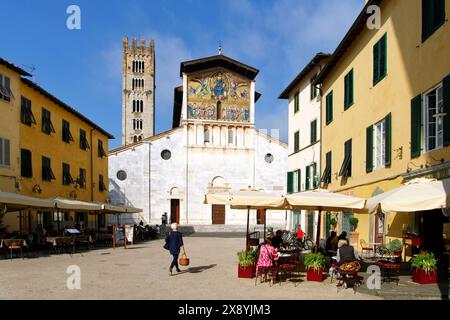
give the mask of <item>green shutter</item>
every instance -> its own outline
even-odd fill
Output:
[[[375,85],[379,80],[379,43],[376,43],[373,48],[373,84]]]
[[[293,193],[293,172],[288,172],[287,175],[287,193]]]
[[[380,41],[380,62],[379,66],[380,70],[379,69],[380,80],[387,75],[387,35],[385,34]]]
[[[443,112],[447,114],[446,115],[443,120],[444,129],[443,138],[443,145],[445,146],[449,146],[450,144],[450,75],[448,75],[443,81]]]
[[[297,131],[296,133],[295,131],[294,138],[294,152],[300,151],[299,150],[299,144],[300,146],[299,141],[300,143],[299,136],[299,131]]]
[[[352,68],[349,82],[350,80],[349,86],[350,94],[349,98],[350,98],[349,104],[352,105],[354,102],[354,72]]]
[[[317,120],[315,120],[311,122],[311,132],[310,130],[311,134],[311,144],[315,143],[317,140]]]
[[[327,125],[332,122],[333,118],[333,91],[329,93],[326,98],[326,123]]]
[[[21,176],[24,177],[31,178],[32,176],[32,157],[31,152],[30,150],[22,149],[21,150]]]
[[[345,76],[344,83],[344,110],[347,110],[353,103],[353,69]]]
[[[417,95],[411,102],[411,158],[414,158],[420,156],[421,148],[421,136],[422,114],[422,99],[421,95]]]
[[[313,188],[314,190],[317,186],[316,185],[317,178],[316,180],[317,172],[317,164],[315,163],[313,163],[313,170],[312,181]]]
[[[391,165],[391,161],[392,137],[392,117],[390,112],[385,119],[385,166],[389,166]]]
[[[368,173],[373,171],[373,126],[369,126],[366,130],[366,172]]]
[[[299,193],[301,190],[301,170],[299,170],[301,169],[297,170],[297,187],[298,187],[297,189]]]
[[[306,169],[306,177],[305,186],[306,190],[309,190],[310,188],[310,181],[309,183],[310,177],[310,166],[307,166]]]

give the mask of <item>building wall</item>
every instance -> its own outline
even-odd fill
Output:
[[[10,102],[0,98],[0,138],[7,139],[10,141],[10,166],[4,166],[0,165],[0,190],[6,192],[16,192],[16,183],[20,174],[19,157],[19,130],[20,108],[20,75],[5,66],[0,65],[0,74],[1,74],[10,78],[10,88],[15,98],[11,97]]]
[[[421,35],[422,30],[421,1],[383,1],[381,6],[382,22],[380,31],[364,29],[324,81],[322,101],[322,160],[324,164],[326,152],[332,150],[332,183],[328,185],[328,190],[364,197],[369,197],[380,191],[387,191],[400,185],[403,181],[400,174],[440,163],[441,159],[445,162],[450,161],[450,146],[426,154],[423,149],[420,157],[411,159],[411,134],[410,130],[411,116],[411,100],[418,95],[432,88],[443,80],[450,72],[450,61],[447,56],[450,51],[450,34],[448,21],[422,44]],[[366,128],[383,119],[388,113],[392,113],[392,159],[389,167],[374,170],[370,173],[366,173]],[[387,34],[387,76],[374,86],[373,81],[373,46],[385,34]],[[352,138],[352,176],[347,179],[341,179],[338,174],[344,159],[344,142]],[[344,76],[354,68],[354,104],[344,112]],[[333,120],[329,125],[325,125],[326,97],[332,89],[334,97]],[[359,215],[360,219],[359,233],[368,243],[372,226],[367,216]],[[395,220],[408,222],[411,218],[389,213],[388,223]],[[392,229],[387,232],[388,240],[390,235],[399,237],[399,232]],[[450,16],[450,1],[446,0],[446,17]],[[394,223],[391,227],[398,228],[403,223]]]
[[[191,146],[186,148],[187,128],[179,128],[134,146],[111,152],[109,157],[110,183],[110,198],[116,203],[124,203],[144,209],[143,216],[147,223],[160,224],[162,213],[167,212],[170,218],[171,199],[180,199],[180,223],[184,224],[199,225],[212,224],[211,205],[203,204],[204,196],[213,185],[219,180],[224,181],[231,190],[245,189],[250,185],[267,190],[284,193],[287,150],[285,146],[277,142],[271,142],[266,138],[256,134],[257,152],[252,148],[232,148]],[[246,221],[246,214],[241,210],[233,210],[226,207],[226,224],[244,225]],[[267,221],[278,226],[284,226],[285,212],[269,211],[267,215]],[[118,170],[126,170],[128,178],[124,181],[118,180],[116,176]],[[168,160],[164,160],[161,156],[162,150],[169,150],[172,157]],[[273,162],[269,164],[263,159],[267,153],[271,153],[273,157]],[[150,157],[150,182],[148,178],[148,172],[149,146],[151,146]],[[251,214],[252,224],[256,223],[255,214]],[[138,217],[128,217],[134,222]],[[150,187],[151,193],[147,193]]]
[[[311,78],[320,71],[320,67],[316,67],[293,89],[289,95],[288,104],[289,145],[288,170],[290,172],[301,169],[301,180],[300,191],[306,191],[306,167],[315,162],[317,166],[317,176],[320,177],[321,168],[320,145],[320,133],[321,129],[320,124],[320,108],[321,102],[319,92],[317,98],[311,99]],[[307,221],[306,217],[307,211],[300,211],[298,212],[291,212],[288,223],[290,229],[294,230],[299,223],[305,231],[307,227]],[[317,142],[311,144],[311,122],[317,119]],[[300,142],[300,150],[295,152],[294,134],[299,130]],[[299,91],[299,111],[295,112],[295,95]],[[314,218],[314,225],[317,225],[317,218]],[[311,189],[313,189],[312,184],[312,180],[310,180]],[[299,213],[301,217],[293,217]]]
[[[123,76],[122,111],[122,145],[130,144],[134,142],[134,137],[146,138],[154,135],[155,131],[154,119],[155,115],[155,57],[154,42],[152,39],[147,48],[144,39],[140,44],[136,44],[136,39],[133,38],[131,44],[128,43],[128,38],[125,37],[123,41],[123,64],[122,68]],[[143,100],[143,112],[133,112],[133,100]],[[144,62],[144,68],[143,72],[133,72],[133,61],[139,61]],[[144,79],[144,89],[138,88],[133,89],[132,84],[133,79]],[[139,129],[133,130],[133,119],[143,119],[142,131]]]

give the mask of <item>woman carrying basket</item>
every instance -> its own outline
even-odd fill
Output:
[[[167,246],[170,253],[173,257],[173,259],[169,268],[169,272],[171,276],[173,267],[175,267],[177,272],[181,272],[180,268],[179,270],[178,260],[180,249],[183,248],[183,252],[185,256],[185,253],[183,241],[183,240],[181,232],[177,231],[177,223],[172,223],[171,226],[171,230],[166,237],[165,241]]]

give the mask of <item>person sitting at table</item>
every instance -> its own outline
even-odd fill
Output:
[[[272,246],[278,250],[280,249],[283,244],[282,233],[282,231],[281,230],[277,230],[275,235],[272,239]]]
[[[38,224],[36,228],[36,230],[37,242],[40,243],[42,242],[44,237],[46,236],[47,232],[43,227],[43,225],[42,224]]]
[[[278,261],[277,249],[272,246],[272,238],[268,237],[260,247],[259,250],[259,255],[256,266],[256,276],[260,275],[262,274],[261,269],[267,270],[267,269],[271,271],[274,278],[278,272],[277,260]]]
[[[47,236],[49,236],[53,237],[57,236],[57,231],[55,230],[53,225],[51,224],[50,224],[47,229]]]
[[[304,236],[304,233],[302,229],[300,224],[299,224],[296,232],[297,238],[297,239],[302,241]]]
[[[337,243],[341,240],[348,240],[347,237],[347,232],[343,231],[338,237],[337,239]]]
[[[354,247],[350,245],[349,244],[347,240],[339,240],[338,245],[337,256],[336,260],[339,265],[343,264],[343,263],[355,261],[357,260],[357,258],[355,254]]]

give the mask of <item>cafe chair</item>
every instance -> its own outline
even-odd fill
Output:
[[[287,282],[287,280],[292,278],[293,273],[297,273],[299,270],[299,257],[295,255],[293,255],[287,258],[279,258],[278,263],[278,275],[279,279],[278,280],[281,287],[281,275],[283,275]],[[296,283],[294,285],[296,288]]]
[[[364,239],[362,239],[361,238],[360,243],[362,250],[362,254],[364,257],[364,253],[366,258],[373,254],[374,251],[373,248],[369,247],[367,243],[366,243]]]
[[[16,250],[20,250],[21,255],[22,259],[24,259],[22,247],[23,241],[21,240],[14,240],[9,243],[8,248],[10,252],[10,257],[12,261],[13,255],[13,251]]]
[[[262,283],[268,280],[269,276],[270,278],[270,287],[275,281],[275,280],[277,273],[277,267],[261,267],[261,266],[256,269],[255,286],[257,285],[258,279],[259,278],[260,279],[260,283]]]

